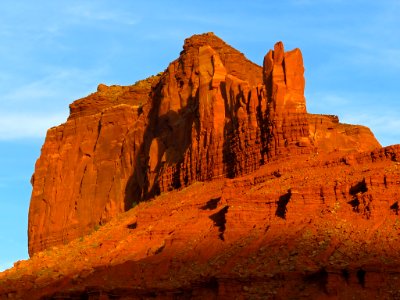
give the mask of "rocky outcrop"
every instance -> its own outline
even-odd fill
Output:
[[[163,73],[127,87],[100,85],[97,92],[70,105],[70,116],[66,123],[49,130],[32,178],[33,188],[29,216],[29,251],[30,255],[54,245],[64,243],[90,232],[96,227],[107,222],[114,216],[155,195],[201,181],[222,177],[234,178],[254,171],[263,165],[298,155],[371,150],[380,146],[370,131],[364,127],[340,124],[334,117],[307,114],[304,94],[304,70],[301,52],[297,49],[285,53],[281,41],[265,56],[263,68],[253,63],[213,34],[195,35],[186,40],[179,58],[171,63]]]
[[[334,152],[345,153],[352,152],[356,149],[360,152],[372,150],[380,147],[379,143],[373,138],[373,134],[369,128],[361,125],[344,124],[339,122],[338,116],[330,115],[307,114],[307,116],[309,127],[309,135],[311,143],[315,146],[316,150],[321,153],[330,153]]]
[[[143,142],[146,119],[144,105],[149,99],[152,84],[160,79],[158,75],[137,83],[130,87],[111,86],[99,85],[97,92],[85,98],[75,101],[70,107],[71,113],[67,122],[57,127],[49,129],[40,157],[36,163],[35,172],[32,178],[33,189],[29,214],[29,226],[28,233],[30,254],[56,244],[64,243],[91,231],[117,214],[126,210],[126,186],[134,170],[136,155]]]
[[[310,150],[307,114],[304,93],[305,82],[302,55],[299,48],[285,53],[282,42],[278,42],[275,46],[274,51],[270,50],[264,59],[264,78],[267,94],[267,100],[266,119],[264,124],[268,124],[267,137],[267,153],[269,157],[279,156],[290,153],[293,154]]]
[[[186,188],[162,194],[148,202],[144,201],[86,236],[36,254],[28,261],[17,262],[14,268],[0,274],[0,298],[16,299],[236,299],[397,299],[400,295],[399,218],[400,144],[361,153],[351,153],[327,160],[315,155],[302,154],[288,159],[271,161],[250,174],[231,179],[227,178],[195,183]]]

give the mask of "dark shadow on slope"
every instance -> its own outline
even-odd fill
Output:
[[[359,193],[364,193],[368,191],[367,184],[366,186],[365,177],[364,179],[356,184],[350,188],[349,193],[353,196],[357,195]]]
[[[359,197],[361,197],[360,194],[363,194],[367,192],[368,190],[365,178],[363,180],[350,187],[349,192],[349,194],[353,196],[353,199],[347,202],[352,208],[353,211],[358,213],[359,211],[360,213],[360,208],[361,202]]]
[[[147,124],[143,134],[143,140],[139,148],[135,154],[134,168],[133,173],[128,180],[125,190],[125,197],[124,201],[125,207],[125,211],[129,210],[132,206],[132,203],[137,203],[141,201],[145,198],[145,192],[148,187],[148,182],[146,176],[148,166],[149,154],[151,142],[154,136],[152,129],[155,125],[156,120],[153,119],[152,116],[158,115],[159,107],[161,99],[162,98],[153,96],[161,94],[162,80],[160,80],[150,93],[149,98],[152,103],[148,103],[151,107],[147,117],[143,113],[141,116]]]
[[[341,275],[347,284],[349,283],[350,275],[349,271],[347,270],[349,269],[342,269],[341,274]]]
[[[108,264],[96,267],[88,274],[82,271],[85,276],[63,277],[58,277],[45,285],[40,293],[41,299],[86,299],[95,293],[114,299],[146,299],[156,296],[160,299],[191,299],[200,292],[206,290],[219,294],[220,286],[226,294],[226,287],[247,286],[253,282],[265,282],[265,275],[271,272],[274,278],[267,278],[268,282],[276,281],[280,287],[293,288],[302,291],[301,287],[309,285],[317,287],[321,293],[330,294],[329,284],[330,280],[330,273],[323,267],[313,272],[307,272],[303,275],[297,271],[281,273],[277,271],[266,270],[255,277],[248,275],[244,276],[240,273],[230,271],[231,277],[222,277],[218,270],[209,266],[209,260],[204,261],[198,256],[182,256],[180,252],[172,252],[171,255],[150,256],[137,260],[130,260],[116,265]],[[366,286],[367,282],[365,266],[361,266],[357,259],[351,262],[354,266],[343,270],[334,269],[332,274],[334,286],[345,289],[351,288],[353,273],[355,277],[354,280],[362,287]],[[389,289],[393,289],[393,278],[400,276],[399,268],[395,268],[392,273],[378,268],[373,264],[374,274],[383,276],[373,278],[388,278],[387,282],[383,282],[383,286]],[[171,291],[170,274],[168,270],[173,270],[174,287]],[[175,265],[180,267],[176,269],[171,268],[171,257],[175,256]],[[376,257],[379,262],[380,253],[369,252],[369,257]],[[276,295],[282,297],[287,296],[287,289]],[[233,263],[236,259],[234,254],[228,261]],[[205,269],[210,270],[208,274],[200,271]],[[340,276],[345,280],[337,280],[336,275]],[[222,256],[218,253],[212,257],[217,258]],[[34,281],[35,277],[31,276],[29,280]],[[240,249],[237,253],[243,253],[242,247]],[[244,265],[237,265],[242,270]],[[98,286],[92,286],[95,281]],[[252,252],[245,252],[250,256]],[[116,283],[111,286],[109,282]],[[148,279],[143,282],[143,277]]]
[[[277,202],[277,208],[275,214],[278,218],[279,217],[283,219],[286,219],[287,207],[287,205],[291,199],[292,193],[290,188],[287,193],[279,197],[279,199]]]
[[[213,221],[215,226],[219,228],[219,233],[220,231],[219,238],[224,241],[224,234],[226,227],[226,213],[228,212],[229,206],[225,206],[225,207],[221,209],[221,210],[214,214],[209,216],[209,218]]]
[[[127,227],[127,228],[132,230],[137,228],[137,222],[133,222],[135,223],[128,224]]]
[[[220,88],[221,94],[224,100],[225,112],[225,117],[226,119],[224,127],[224,132],[223,155],[223,162],[225,169],[226,177],[230,178],[234,178],[236,174],[237,157],[235,151],[235,130],[237,126],[235,119],[234,113],[233,100],[228,98],[226,91],[226,83],[221,81]]]
[[[358,269],[356,274],[358,282],[364,289],[365,287],[365,281],[366,271],[362,269]]]
[[[327,289],[328,279],[328,273],[325,268],[322,268],[316,272],[309,274],[305,276],[304,281],[308,284],[316,284],[319,288],[320,290],[326,294],[328,293]]]
[[[399,204],[397,200],[395,203],[390,206],[390,210],[392,210],[397,216],[399,212]]]
[[[194,98],[190,96],[187,100],[187,105],[177,112],[170,110],[165,115],[159,116],[160,107],[163,97],[162,95],[163,79],[152,89],[150,97],[152,102],[148,104],[152,107],[147,116],[142,115],[144,121],[147,125],[144,131],[143,137],[143,141],[135,155],[134,171],[132,175],[129,179],[125,189],[125,210],[129,210],[132,206],[132,202],[138,202],[149,199],[160,193],[160,176],[162,176],[164,167],[174,165],[169,183],[168,184],[172,189],[181,187],[181,164],[188,148],[190,147],[192,138],[192,128],[197,125],[195,121],[195,117],[198,112],[198,91]],[[159,153],[154,171],[150,173],[149,168],[149,159],[151,143],[156,137],[160,140],[165,150]],[[187,184],[189,180],[186,175],[183,182]],[[149,176],[153,176],[151,184]],[[164,155],[165,161],[161,161]]]
[[[245,91],[239,88],[238,94],[234,94],[232,90],[227,90],[227,86],[225,82],[220,82],[220,88],[221,94],[224,100],[225,108],[224,143],[223,148],[223,159],[226,177],[231,178],[242,175],[253,169],[265,164],[268,160],[269,152],[273,138],[271,130],[271,112],[270,103],[266,108],[264,104],[268,101],[264,92],[262,89],[257,89],[249,90],[247,94]],[[246,121],[242,124],[238,117],[239,108],[245,110],[248,115]],[[250,119],[250,113],[252,118],[255,118],[257,123],[257,129],[253,128]],[[251,111],[250,104],[257,97],[255,111]],[[254,160],[253,155],[258,155],[258,153],[254,153],[255,149],[259,152],[258,162]],[[256,135],[256,140],[251,135]],[[255,130],[251,133],[247,130]],[[252,153],[246,153],[249,149]]]
[[[217,197],[217,198],[210,199],[205,205],[200,207],[201,210],[213,210],[217,208],[219,201],[220,203],[221,197]]]
[[[360,202],[358,198],[359,197],[355,197],[354,199],[347,202],[348,204],[352,206],[353,211],[358,213],[359,211]]]
[[[152,276],[147,272],[146,267],[152,265],[151,258],[146,258],[138,261],[128,261],[117,265],[96,267],[92,273],[82,279],[73,280],[61,279],[56,280],[51,284],[47,286],[48,290],[43,289],[40,299],[50,300],[51,299],[194,299],[219,299],[220,279],[213,275],[203,275],[195,274],[195,277],[188,280],[183,284],[177,287],[159,287],[155,284],[147,287],[145,282],[138,286],[134,285],[126,285],[127,278],[139,278],[144,271],[147,276]],[[104,280],[111,278],[114,282],[117,277],[122,285],[112,286],[111,288],[109,284],[102,285],[100,277]],[[160,259],[161,264],[168,264],[165,259]],[[90,285],[82,284],[83,280],[91,283]],[[237,280],[232,280],[232,283],[237,284]],[[179,282],[178,279],[173,278],[174,282]],[[96,285],[92,283],[93,281],[98,282]],[[152,274],[153,277],[160,277]]]

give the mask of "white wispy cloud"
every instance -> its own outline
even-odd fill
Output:
[[[310,93],[305,94],[307,102],[308,109],[312,111],[319,111],[329,109],[333,107],[342,107],[348,105],[350,100],[348,97],[339,94],[332,91],[321,91],[308,94]]]
[[[105,64],[101,65],[97,65],[93,68],[86,67],[73,67],[67,66],[60,64],[62,65],[53,65],[43,66],[44,75],[38,79],[34,79],[27,83],[13,89],[14,91],[4,96],[5,97],[17,98],[17,96],[20,92],[25,93],[35,91],[34,95],[41,90],[43,94],[51,96],[57,92],[65,95],[68,97],[77,93],[81,95],[82,91],[86,90],[94,84],[108,73],[108,66]],[[23,98],[23,94],[19,96]]]
[[[320,90],[317,92],[306,94],[308,111],[312,113],[333,114],[338,115],[340,122],[343,123],[363,125],[369,127],[381,144],[385,146],[400,143],[400,120],[398,116],[400,115],[400,107],[389,100],[393,99],[394,95],[381,91],[372,93],[372,92],[335,91],[334,90],[326,91]]]
[[[359,114],[347,115],[343,116],[342,119],[345,123],[361,124],[369,124],[375,128],[381,130],[392,132],[400,132],[400,121],[397,116],[390,113],[383,114],[385,115],[379,114],[375,115],[373,118],[368,114],[363,113]]]
[[[364,113],[352,114],[347,114],[342,116],[341,121],[345,123],[363,125],[369,127],[383,146],[395,144],[400,144],[400,121],[397,115],[391,112],[379,112],[375,114],[368,113],[362,112]]]
[[[90,5],[87,3],[79,3],[81,4],[71,6],[67,10],[67,14],[73,19],[69,19],[75,23],[88,22],[97,22],[95,21],[104,22],[110,22],[127,25],[129,26],[138,24],[142,19],[127,12],[114,9],[110,9],[110,7],[101,8],[101,5]]]
[[[367,68],[378,66],[381,67],[385,67],[392,71],[392,72],[396,70],[400,70],[400,59],[399,61],[400,53],[400,49],[396,48],[382,48],[378,49],[370,47],[372,48],[366,49],[360,53],[349,56],[343,62],[362,67]]]
[[[47,130],[52,127],[56,126],[66,121],[67,115],[62,113],[56,114],[35,114],[33,113],[29,114],[25,113],[19,114],[0,113],[0,140],[10,140],[30,138],[43,138],[46,134]]]
[[[93,80],[95,80],[105,73],[105,69],[101,67],[97,69],[90,69],[86,70],[73,68],[52,68],[50,67],[42,78],[37,79],[18,86],[14,86],[7,91],[3,91],[8,88],[3,86],[0,90],[3,90],[2,100],[0,105],[0,109],[9,103],[14,106],[22,103],[26,104],[31,103],[39,105],[40,110],[55,102],[59,102],[66,98],[68,102],[76,99],[72,98],[77,96],[81,97],[85,96],[82,92],[88,89],[89,86],[93,85]]]
[[[47,75],[40,79],[20,85],[14,86],[5,93],[3,86],[0,90],[4,93],[0,98],[0,140],[11,140],[27,138],[40,138],[45,136],[47,129],[65,122],[69,112],[69,104],[75,100],[86,96],[94,91],[104,70],[100,68],[92,70],[69,69],[54,69],[49,71]]]

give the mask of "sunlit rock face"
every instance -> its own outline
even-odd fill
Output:
[[[305,82],[302,55],[299,49],[285,52],[283,44],[279,42],[266,54],[262,67],[251,62],[242,54],[211,33],[186,38],[180,57],[172,62],[164,72],[129,86],[113,86],[99,85],[98,91],[82,99],[77,100],[70,105],[70,115],[65,124],[49,129],[32,178],[33,189],[29,213],[29,251],[30,255],[55,245],[65,243],[90,232],[98,226],[107,222],[114,216],[129,209],[137,203],[161,193],[187,186],[197,181],[209,181],[221,177],[234,178],[255,171],[261,166],[275,161],[286,160],[298,155],[320,155],[332,153],[346,153],[370,150],[381,147],[369,129],[363,126],[340,124],[336,116],[312,115],[307,113],[304,92]]]

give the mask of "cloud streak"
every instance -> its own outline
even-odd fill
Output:
[[[0,113],[0,140],[2,141],[19,139],[34,138],[43,138],[46,134],[47,130],[52,127],[56,126],[66,121],[67,114],[29,114],[25,113],[11,114]]]
[[[0,108],[8,103],[15,105],[31,103],[39,105],[38,109],[46,109],[47,105],[68,97],[68,101],[72,101],[75,96],[83,97],[82,91],[86,90],[94,84],[93,81],[102,76],[106,73],[106,69],[102,67],[95,69],[88,70],[72,68],[57,68],[49,67],[45,76],[37,80],[33,80],[25,84],[14,86],[11,88],[3,86],[0,90],[3,89],[2,101],[0,104]]]
[[[68,18],[74,23],[84,23],[108,22],[130,26],[140,23],[141,20],[142,19],[129,13],[113,9],[107,8],[102,8],[97,3],[96,6],[87,3],[83,4],[79,4],[71,7],[67,9],[67,15],[72,18]]]
[[[69,69],[67,68],[63,70],[57,69],[49,70],[47,75],[41,79],[24,84],[11,87],[8,91],[2,91],[3,95],[0,104],[0,140],[14,140],[30,138],[43,138],[49,128],[65,122],[69,112],[68,105],[75,100],[94,92],[97,85],[104,71],[103,69],[97,69],[85,71],[78,69]],[[2,89],[8,88],[3,86]]]
[[[395,95],[390,92],[381,91],[367,92],[341,91],[327,90],[322,89],[316,92],[306,94],[307,104],[308,111],[312,113],[333,114],[338,115],[340,122],[344,123],[364,125],[370,128],[381,144],[385,146],[400,143],[400,120],[398,116],[400,115],[400,106],[392,103],[387,100],[396,97]]]
[[[398,119],[398,115],[394,115],[394,114],[390,112],[380,113],[373,117],[372,118],[370,113],[352,114],[345,115],[341,118],[341,122],[352,124],[358,124],[366,126],[370,128],[376,137],[383,146],[386,146],[400,143],[400,120]]]

